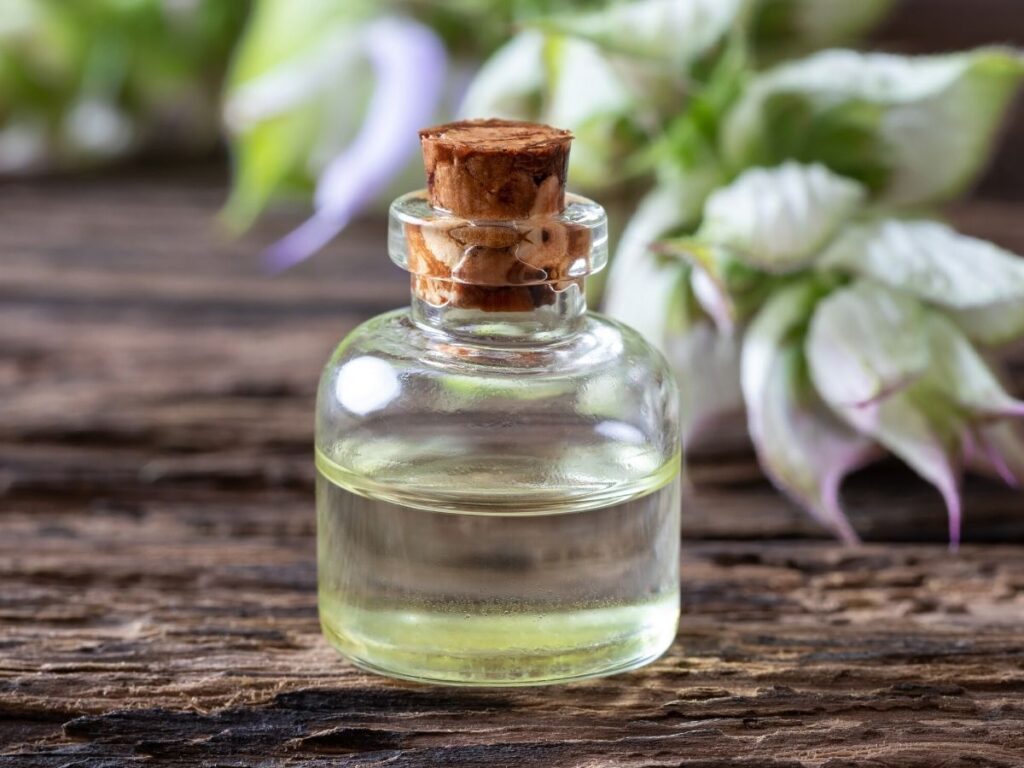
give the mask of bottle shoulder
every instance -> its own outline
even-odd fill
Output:
[[[376,317],[355,329],[338,347],[325,368],[317,401],[317,450],[321,473],[344,485],[368,484],[377,490],[402,488],[483,498],[534,497],[581,494],[595,498],[659,483],[679,465],[678,395],[672,375],[662,356],[633,330],[598,314],[586,315],[576,333],[545,344],[468,344],[417,326],[403,310]]]
[[[356,327],[340,342],[328,362],[326,372],[345,365],[352,359],[369,355],[376,357],[408,373],[419,366],[428,374],[437,369],[446,368],[486,376],[519,376],[525,373],[533,377],[576,375],[604,371],[617,366],[629,368],[635,373],[648,373],[655,377],[671,376],[670,368],[661,353],[632,328],[599,313],[589,312],[582,319],[575,331],[557,339],[536,343],[526,341],[493,343],[467,341],[416,325],[407,309],[400,309],[373,318]]]

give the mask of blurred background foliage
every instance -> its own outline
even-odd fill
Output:
[[[194,2],[161,2],[157,0],[6,0],[0,19],[0,172],[11,173],[78,168],[115,159],[145,149],[206,151],[220,136],[219,106],[224,73],[249,11],[248,2],[205,0]]]
[[[583,130],[625,156],[666,126],[650,122],[657,115],[662,123],[678,112],[688,83],[706,78],[711,62],[699,59],[719,42],[720,24],[734,23],[733,0],[720,3],[728,12],[692,22],[700,42],[695,46],[672,38],[672,28],[654,49],[642,35],[631,47],[599,23],[583,31],[575,14],[608,6],[605,0],[228,0],[7,0],[0,22],[0,173],[83,168],[147,151],[204,153],[216,144],[226,123],[239,179],[230,218],[238,228],[248,225],[273,199],[308,196],[329,159],[350,141],[361,123],[373,86],[372,73],[359,45],[366,21],[382,14],[416,19],[437,34],[448,52],[450,85],[445,102],[437,105],[437,120],[454,115],[475,71],[499,47],[506,46],[506,57],[526,44],[510,37],[531,25],[545,32],[544,58],[519,75],[536,78],[541,66],[546,80],[521,97],[554,122],[595,117],[580,112],[609,105],[622,94],[603,93],[610,83],[601,79],[604,62],[587,53],[578,41],[585,38],[622,55],[614,66],[630,68],[645,88],[633,102],[655,103],[659,115],[617,113],[608,123]],[[804,0],[758,0],[749,23],[761,62],[854,40],[884,14],[892,0],[818,4]],[[276,73],[289,94],[287,115],[263,109],[266,127],[245,122],[245,108],[233,109],[232,93],[256,78]],[[582,157],[574,164],[575,184],[597,189],[623,181],[642,161],[606,176]],[[587,91],[599,104],[577,105],[571,91]],[[260,173],[252,169],[276,154],[278,166]],[[574,42],[562,34],[572,26]]]

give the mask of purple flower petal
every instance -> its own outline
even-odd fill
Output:
[[[801,396],[797,391],[796,354],[791,352],[788,360],[785,355],[772,364],[760,391],[761,399],[748,401],[748,416],[750,432],[761,466],[774,485],[795,500],[810,514],[847,544],[857,544],[860,540],[842,509],[839,494],[843,479],[877,458],[879,451],[872,441],[854,432],[841,423],[815,397]]]
[[[961,541],[962,519],[962,504],[959,484],[955,478],[951,478],[946,482],[937,486],[944,499],[947,509],[949,532],[949,548],[952,553],[958,551]]]
[[[844,478],[873,459],[878,453],[873,441],[840,422],[803,380],[804,362],[801,345],[790,338],[813,310],[819,291],[812,282],[804,282],[779,292],[768,301],[747,329],[741,356],[741,378],[750,434],[761,465],[772,482],[845,542],[853,545],[860,540],[844,514],[839,498],[839,489]]]
[[[1011,487],[1020,489],[1024,483],[1024,433],[1019,424],[1009,421],[1005,421],[988,425],[974,425],[965,434],[965,461],[971,470],[999,477]]]
[[[346,224],[347,220],[339,224],[339,220],[317,212],[302,224],[264,252],[264,267],[273,274],[283,272],[304,260],[331,241]]]
[[[318,182],[315,198],[316,212],[313,217],[269,249],[264,256],[267,269],[279,273],[307,258],[333,238],[362,208],[383,191],[387,184],[403,167],[418,145],[417,130],[433,120],[442,96],[447,60],[443,43],[431,29],[417,22],[397,17],[384,17],[368,23],[363,31],[363,45],[376,77],[376,86],[360,131],[350,145],[326,167]]]
[[[962,422],[952,418],[947,420],[933,418],[934,411],[921,407],[921,400],[926,394],[926,389],[912,392],[906,391],[897,393],[882,401],[857,408],[832,404],[833,409],[860,432],[872,437],[904,461],[919,475],[930,483],[941,493],[947,509],[949,524],[950,550],[956,551],[960,542],[961,516],[960,479]]]
[[[714,280],[708,273],[699,268],[694,270],[691,283],[694,294],[701,306],[714,322],[719,332],[724,335],[731,335],[735,330],[735,305],[725,288]]]

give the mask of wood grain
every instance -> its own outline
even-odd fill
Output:
[[[1015,766],[1024,760],[1020,623],[1024,616],[1024,562],[1019,548],[969,548],[956,559],[927,547],[874,547],[853,551],[817,544],[712,543],[687,545],[682,566],[684,619],[677,642],[665,658],[639,673],[562,688],[503,691],[428,688],[385,681],[357,672],[328,650],[317,631],[311,517],[280,515],[270,497],[255,507],[168,502],[149,512],[100,505],[57,524],[36,510],[7,514],[0,556],[6,597],[0,605],[4,634],[0,672],[0,731],[5,765],[128,765],[157,759],[160,765],[302,765],[501,766],[824,766],[875,765],[944,766]]]

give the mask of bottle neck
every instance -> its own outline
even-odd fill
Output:
[[[561,290],[550,284],[496,288],[477,287],[478,291],[488,291],[487,310],[460,307],[449,303],[436,305],[423,298],[423,290],[418,290],[414,276],[411,304],[411,315],[414,322],[422,328],[468,342],[507,343],[546,343],[573,335],[580,329],[587,310],[583,279],[574,281]]]
[[[410,273],[412,298],[411,318],[418,326],[435,334],[440,342],[452,341],[480,345],[531,345],[555,341],[575,334],[584,327],[586,308],[584,279],[606,266],[608,255],[607,217],[600,205],[576,195],[566,195],[566,207],[555,215],[543,213],[520,220],[479,221],[464,219],[434,206],[422,190],[399,197],[391,206],[388,241],[391,259]]]

